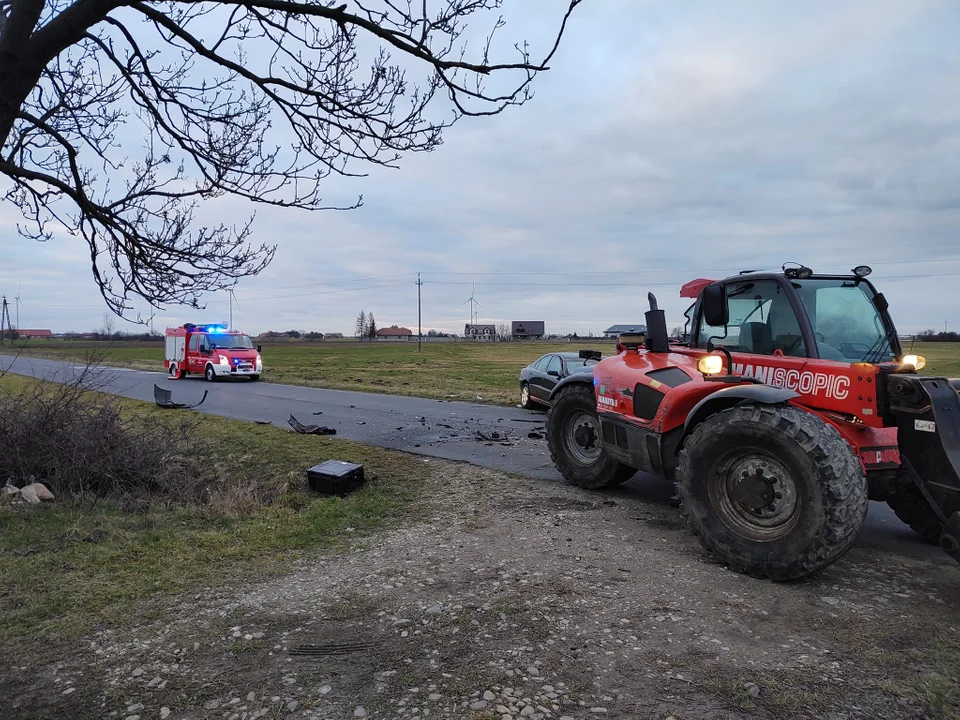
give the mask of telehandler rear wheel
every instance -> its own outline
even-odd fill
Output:
[[[604,450],[600,434],[600,426],[596,411],[596,400],[592,386],[583,383],[569,385],[560,390],[547,414],[547,437],[551,458],[565,479],[572,484],[585,489],[594,490],[621,484],[636,474],[636,470],[613,459]]]
[[[813,574],[837,560],[851,548],[865,520],[868,504],[866,477],[855,455],[838,431],[809,412],[790,406],[740,405],[719,412],[703,421],[687,439],[680,454],[677,476],[681,507],[688,524],[706,550],[738,572],[781,582]]]

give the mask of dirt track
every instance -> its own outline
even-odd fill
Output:
[[[750,579],[710,563],[673,509],[450,463],[446,485],[427,489],[429,519],[404,530],[356,541],[351,549],[302,562],[283,577],[256,586],[231,587],[231,582],[170,604],[144,607],[129,629],[101,633],[72,648],[30,648],[2,678],[3,717],[150,718],[305,718],[562,718],[954,718],[960,710],[960,569],[951,563],[898,557],[860,546],[814,580],[784,586]],[[367,646],[342,655],[300,656],[288,652],[296,646],[363,643]]]

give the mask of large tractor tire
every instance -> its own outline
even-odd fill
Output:
[[[809,412],[790,406],[740,405],[716,413],[699,424],[687,439],[680,454],[677,478],[682,511],[690,528],[710,554],[740,573],[776,581],[792,580],[815,573],[842,557],[855,542],[867,514],[868,492],[865,475],[853,451],[836,429]]]
[[[930,543],[939,545],[939,540],[943,532],[943,525],[939,518],[916,486],[911,485],[901,487],[896,493],[887,499],[887,503],[901,521],[907,525],[916,533]]]
[[[596,401],[592,385],[584,384],[571,384],[560,390],[553,402],[547,416],[547,438],[551,459],[567,481],[574,485],[585,489],[596,490],[621,484],[633,476],[636,470],[613,459],[604,450],[600,433],[600,426],[596,411]]]

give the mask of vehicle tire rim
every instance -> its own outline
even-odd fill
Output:
[[[212,368],[213,367],[208,366],[206,370],[206,376],[208,380],[212,380],[214,378],[215,374]]]
[[[733,455],[721,461],[718,465],[716,475],[708,481],[708,491],[712,505],[726,526],[738,534],[748,539],[764,542],[778,540],[788,535],[796,526],[799,520],[799,494],[796,482],[789,470],[778,460],[769,455],[757,453],[746,455]]]
[[[581,411],[573,414],[566,424],[565,437],[565,444],[573,458],[578,462],[584,465],[590,465],[597,461],[602,451],[598,423],[594,415],[588,412]]]
[[[521,404],[526,406],[529,402],[529,389],[527,385],[523,385],[521,389]]]

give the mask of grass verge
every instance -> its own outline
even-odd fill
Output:
[[[419,488],[431,480],[436,464],[428,465],[410,456],[331,438],[299,435],[279,429],[209,416],[198,428],[208,449],[212,484],[208,505],[182,505],[175,498],[155,502],[136,512],[126,512],[109,503],[97,502],[80,506],[61,501],[35,506],[0,503],[0,643],[31,637],[78,637],[98,625],[114,625],[131,616],[135,604],[158,593],[179,593],[210,585],[283,573],[289,562],[318,547],[335,545],[347,538],[395,524],[411,516]],[[307,490],[304,469],[331,457],[364,464],[368,480],[364,487],[346,498],[319,496]],[[152,424],[161,433],[171,413],[138,401],[124,400],[121,405],[133,421]],[[7,374],[0,381],[7,389],[35,381]]]

